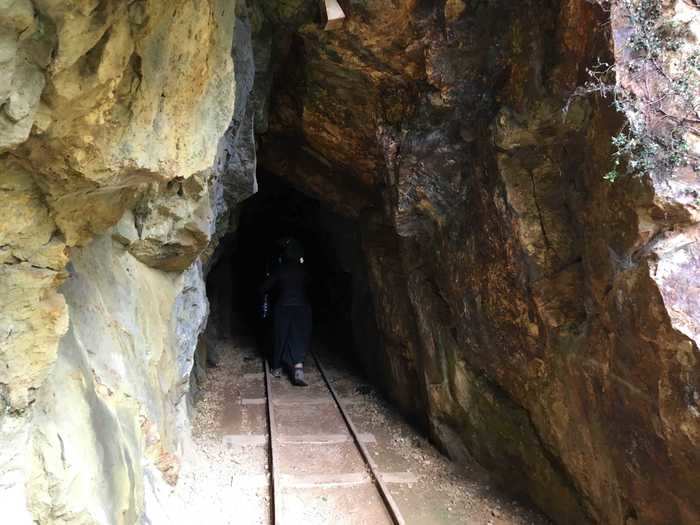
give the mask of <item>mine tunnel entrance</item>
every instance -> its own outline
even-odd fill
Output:
[[[212,330],[220,337],[246,337],[255,339],[260,350],[270,350],[272,328],[270,320],[262,321],[260,287],[280,252],[279,240],[290,237],[300,241],[304,251],[304,265],[309,276],[308,292],[313,314],[313,337],[336,353],[341,353],[357,364],[354,351],[358,327],[353,325],[354,321],[364,325],[373,317],[373,310],[361,248],[359,231],[355,222],[336,213],[318,200],[299,191],[282,179],[270,173],[258,173],[259,191],[242,204],[237,219],[236,231],[226,236],[222,242],[215,266],[211,269],[207,282],[207,291],[210,303]],[[367,326],[361,326],[363,337],[367,337]]]
[[[204,339],[205,357],[198,350],[195,370],[205,370],[198,377],[197,409],[193,421],[194,455],[179,489],[186,492],[208,486],[209,503],[203,513],[214,523],[229,523],[228,516],[211,514],[217,509],[236,508],[237,523],[274,523],[277,518],[289,523],[329,523],[341,519],[347,523],[486,523],[496,506],[509,517],[505,523],[544,523],[535,512],[487,490],[467,507],[454,504],[476,480],[463,477],[462,465],[452,463],[429,443],[424,433],[404,418],[387,399],[394,399],[394,392],[383,391],[383,373],[395,374],[389,361],[382,360],[382,343],[373,306],[367,262],[362,247],[362,229],[358,222],[343,216],[273,174],[258,171],[259,191],[243,203],[231,223],[231,233],[222,239],[207,278],[210,318]],[[312,355],[307,354],[304,365],[307,387],[296,386],[286,377],[274,378],[263,364],[272,351],[273,320],[261,321],[259,289],[272,261],[279,252],[278,239],[293,237],[304,246],[304,265],[310,275],[309,296],[313,314]],[[467,471],[480,472],[475,463]]]

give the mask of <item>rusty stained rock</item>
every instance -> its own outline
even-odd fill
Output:
[[[698,335],[697,214],[687,196],[697,182],[678,173],[666,187],[649,180],[631,179],[612,185],[601,179],[610,167],[610,139],[622,121],[597,98],[576,100],[564,114],[570,92],[585,79],[585,70],[600,57],[611,60],[605,11],[586,2],[448,2],[444,4],[374,1],[353,5],[344,30],[331,33],[305,26],[292,57],[279,72],[272,98],[269,131],[261,137],[261,165],[360,221],[365,256],[384,353],[363,358],[385,384],[385,390],[408,413],[423,419],[437,442],[455,459],[471,453],[515,492],[524,493],[560,523],[696,523],[700,518],[698,502],[700,455]]]

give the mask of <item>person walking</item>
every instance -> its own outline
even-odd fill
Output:
[[[282,262],[264,282],[261,288],[261,293],[277,292],[273,312],[274,342],[271,366],[271,372],[274,377],[281,377],[283,364],[289,369],[292,383],[298,386],[306,386],[303,366],[306,353],[310,345],[312,326],[312,313],[307,291],[308,283],[308,275],[303,264],[303,249],[300,243],[294,239],[284,239],[282,243]]]

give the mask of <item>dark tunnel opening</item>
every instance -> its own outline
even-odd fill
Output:
[[[272,319],[262,319],[260,287],[279,252],[278,240],[290,237],[297,239],[304,248],[304,264],[310,277],[308,289],[313,315],[313,344],[321,343],[332,353],[341,354],[360,371],[373,364],[366,361],[378,354],[371,349],[380,343],[358,225],[354,220],[340,215],[316,199],[303,193],[282,179],[270,173],[258,171],[259,191],[240,205],[237,227],[222,240],[214,265],[207,278],[207,291],[211,307],[210,323],[217,336],[254,338],[259,350],[267,355],[272,347]]]
[[[371,251],[380,240],[371,238],[371,224],[343,216],[321,201],[301,191],[283,179],[258,168],[259,191],[240,204],[229,233],[221,241],[206,280],[210,311],[203,352],[195,357],[194,399],[201,404],[201,418],[195,421],[195,435],[211,443],[211,435],[234,458],[236,475],[227,474],[230,485],[253,483],[245,477],[260,479],[259,468],[264,464],[265,478],[279,457],[280,481],[289,485],[301,507],[312,509],[330,505],[336,517],[348,512],[348,494],[368,487],[351,506],[370,516],[361,523],[384,523],[372,498],[372,486],[364,481],[368,468],[354,450],[345,425],[329,391],[334,388],[359,436],[355,438],[370,448],[378,472],[403,490],[413,491],[403,500],[409,514],[415,508],[424,515],[443,515],[441,509],[454,505],[453,494],[466,480],[449,472],[468,464],[473,471],[482,473],[465,454],[452,464],[444,454],[446,449],[430,445],[431,435],[415,388],[406,387],[412,378],[387,357],[386,345],[396,344],[386,333],[386,319],[376,315],[386,299],[397,305],[402,298],[377,296],[376,264]],[[260,323],[260,285],[265,279],[268,262],[277,254],[276,241],[294,236],[304,247],[304,262],[311,276],[309,296],[313,312],[313,348],[323,366],[306,354],[307,389],[294,386],[290,377],[275,378],[263,372],[262,358],[271,356],[272,322]],[[263,494],[268,502],[270,494],[256,486],[252,503]],[[298,520],[293,523],[327,523],[331,520]],[[514,494],[508,505],[519,506],[520,494]],[[432,480],[430,485],[419,483],[424,475]],[[459,439],[440,428],[447,439]],[[200,367],[205,368],[214,365],[200,376]],[[208,363],[209,353],[219,354]],[[274,427],[276,439],[269,432]]]

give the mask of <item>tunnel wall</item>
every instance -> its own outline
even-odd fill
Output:
[[[50,523],[59,519],[70,522],[139,523],[162,512],[158,507],[168,490],[167,484],[177,481],[180,460],[189,435],[187,386],[198,336],[202,331],[209,311],[200,262],[179,275],[163,272],[145,265],[129,254],[125,246],[115,240],[113,231],[97,237],[86,247],[73,251],[67,281],[59,290],[66,300],[70,321],[68,332],[61,340],[56,361],[40,390],[34,408],[32,440],[34,453],[29,491],[33,519],[41,523]]]
[[[700,517],[697,501],[700,427],[698,416],[698,311],[693,298],[697,285],[697,206],[690,197],[698,192],[697,177],[680,169],[667,180],[646,176],[624,178],[612,185],[602,177],[611,168],[611,139],[624,121],[603,98],[580,97],[563,110],[597,58],[611,61],[621,53],[629,28],[621,3],[610,2],[611,12],[584,1],[472,2],[377,2],[349,4],[350,19],[343,32],[325,33],[308,27],[301,31],[273,95],[269,133],[261,138],[261,164],[359,221],[382,344],[378,355],[367,355],[366,362],[381,363],[383,386],[407,413],[426,413],[433,439],[456,459],[470,453],[499,477],[506,487],[528,496],[560,523],[695,523]],[[693,16],[686,2],[669,2],[664,17]]]
[[[213,0],[162,2],[44,2],[24,0],[0,6],[2,77],[0,84],[0,191],[5,218],[0,224],[0,406],[0,504],[4,523],[123,523],[168,522],[167,485],[175,482],[189,430],[187,393],[193,353],[208,312],[203,278],[216,240],[227,231],[235,204],[255,190],[251,97],[253,74],[251,28],[244,3]]]

